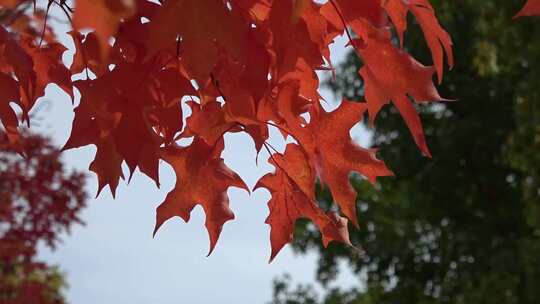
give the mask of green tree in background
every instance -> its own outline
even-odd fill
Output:
[[[85,189],[85,175],[80,172],[67,169],[61,158],[61,151],[52,145],[49,138],[34,134],[25,134],[18,146],[11,145],[6,134],[0,130],[0,304],[65,304],[64,290],[67,286],[64,276],[57,267],[39,260],[38,249],[40,244],[53,249],[60,243],[62,234],[69,233],[74,224],[82,224],[81,213],[86,204],[87,196]]]
[[[442,95],[459,101],[421,107],[426,136],[434,159],[422,158],[398,113],[390,106],[385,107],[373,132],[373,145],[380,148],[380,155],[397,174],[396,178],[384,178],[374,187],[364,180],[355,177],[355,186],[359,192],[359,212],[360,230],[351,229],[351,240],[366,251],[362,256],[341,245],[333,245],[322,251],[319,233],[307,222],[298,222],[293,249],[302,254],[314,251],[319,253],[317,279],[326,290],[325,296],[318,296],[310,286],[291,287],[288,279],[277,280],[274,285],[274,304],[315,303],[375,303],[379,304],[390,303],[540,303],[540,18],[511,19],[522,5],[521,1],[495,0],[432,1],[443,25],[453,35],[456,57],[456,68],[446,76],[440,89]],[[349,55],[335,81],[329,84],[336,94],[355,100],[362,100],[362,90],[358,90],[357,70],[362,63]],[[339,273],[337,265],[343,259],[358,278],[358,287],[349,290],[328,287]],[[429,63],[429,55],[417,26],[411,25],[405,41],[408,49],[424,63]],[[329,207],[332,199],[327,189],[321,189],[318,196],[321,205]]]

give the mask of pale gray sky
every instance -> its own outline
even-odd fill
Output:
[[[39,257],[50,263],[57,264],[66,275],[70,286],[66,293],[69,302],[74,304],[117,303],[263,303],[271,299],[271,280],[287,272],[291,274],[295,282],[307,283],[313,282],[317,256],[312,254],[300,257],[294,255],[288,246],[283,249],[271,265],[267,263],[270,253],[269,228],[264,222],[268,212],[266,203],[271,195],[263,188],[251,194],[239,189],[229,189],[231,207],[235,213],[236,220],[226,223],[214,253],[208,258],[208,237],[204,225],[204,214],[200,207],[195,208],[190,223],[185,223],[179,218],[168,221],[160,230],[155,239],[151,239],[155,218],[155,209],[176,182],[171,168],[162,163],[161,172],[162,187],[158,190],[152,181],[140,173],[136,173],[130,184],[123,183],[118,187],[117,198],[113,200],[107,188],[97,199],[91,199],[83,215],[86,226],[76,226],[70,234],[63,237],[63,244],[53,252],[43,248]],[[270,170],[265,152],[259,160],[259,167],[255,163],[255,153],[253,145],[245,134],[227,135],[224,156],[226,163],[251,185],[261,176]],[[49,86],[42,102],[48,102],[48,110],[39,113],[43,120],[37,129],[52,136],[59,147],[67,140],[73,117],[72,107],[68,97],[54,86]],[[64,158],[69,167],[86,170],[95,152],[94,146],[65,152]],[[334,65],[342,60],[346,52],[344,38],[340,38],[332,48]],[[346,270],[336,284],[345,287],[359,284]],[[95,175],[90,174],[87,187],[92,198],[96,194],[97,182]],[[328,91],[321,94],[336,105],[336,101]],[[366,137],[366,132],[354,131],[355,137]],[[63,41],[72,49],[72,42],[64,36]],[[65,57],[70,62],[71,53]]]

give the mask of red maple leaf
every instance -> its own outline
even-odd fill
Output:
[[[272,251],[270,261],[272,261],[282,247],[292,240],[295,221],[300,218],[307,218],[313,221],[322,233],[324,246],[331,241],[339,241],[350,245],[347,226],[347,220],[332,212],[325,214],[315,203],[314,191],[315,173],[302,149],[298,145],[288,144],[283,156],[275,154],[270,161],[275,167],[276,172],[264,175],[254,188],[262,187],[266,188],[273,194],[269,204],[270,214],[265,222],[270,225],[271,229],[270,235]]]
[[[524,7],[513,17],[515,18],[523,16],[540,16],[540,0],[528,0]]]
[[[206,226],[210,239],[210,245],[209,254],[213,251],[225,222],[234,219],[234,214],[230,209],[226,191],[231,186],[247,189],[247,187],[237,174],[230,170],[219,156],[218,151],[222,150],[223,141],[218,142],[215,146],[206,144],[203,140],[197,139],[188,147],[168,147],[162,151],[162,158],[173,167],[177,179],[175,188],[168,194],[165,200],[157,209],[156,224],[154,235],[164,222],[174,216],[180,216],[185,222],[189,221],[192,209],[199,204],[203,207],[206,215]]]

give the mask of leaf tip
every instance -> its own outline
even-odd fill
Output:
[[[272,245],[271,254],[268,261],[268,264],[270,264],[274,261],[278,254],[281,250],[286,244],[287,243],[276,246]]]
[[[217,243],[217,240],[213,241],[211,241],[209,250],[206,256],[207,257],[209,257],[213,252]]]
[[[161,226],[161,224],[159,224],[156,222],[152,235],[152,238],[155,239],[155,237],[158,231]]]

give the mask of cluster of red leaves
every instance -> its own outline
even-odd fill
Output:
[[[60,161],[60,151],[50,145],[46,138],[29,134],[19,141],[18,150],[14,149],[6,134],[0,132],[0,303],[51,303],[45,300],[48,286],[46,278],[36,278],[37,274],[48,276],[52,275],[45,264],[34,261],[38,244],[42,242],[54,249],[62,232],[67,231],[74,223],[81,223],[79,213],[85,207],[86,193],[83,188],[85,179],[83,174],[76,172],[67,173]],[[20,154],[24,154],[24,159]]]
[[[100,192],[107,184],[113,193],[123,175],[121,163],[128,164],[130,177],[137,168],[159,184],[158,164],[160,159],[171,165],[176,173],[177,184],[157,210],[156,230],[169,218],[179,216],[187,221],[193,208],[199,203],[204,208],[212,252],[225,222],[234,218],[225,191],[232,186],[248,189],[238,175],[226,167],[220,155],[224,147],[224,135],[229,132],[245,132],[253,139],[258,152],[264,149],[269,153],[276,171],[261,178],[256,187],[266,187],[271,193],[270,214],[266,222],[271,226],[272,259],[291,239],[294,223],[300,216],[312,220],[320,229],[325,244],[334,240],[349,243],[346,219],[335,212],[326,213],[315,204],[314,189],[317,180],[328,186],[343,215],[357,225],[355,193],[349,182],[350,172],[357,172],[371,181],[393,174],[376,155],[376,150],[360,148],[351,139],[349,131],[367,113],[373,123],[381,107],[392,102],[402,115],[422,153],[430,155],[414,102],[442,101],[433,83],[434,74],[442,81],[445,57],[449,67],[453,65],[451,39],[440,25],[428,0],[336,0],[315,2],[311,0],[174,0],[162,1],[134,0],[75,0],[73,9],[63,1],[44,1],[50,5],[58,5],[72,20],[73,30],[70,34],[77,48],[70,68],[60,60],[65,48],[48,35],[41,43],[29,21],[23,30],[8,26],[0,27],[0,118],[12,142],[17,140],[18,119],[8,102],[16,102],[23,110],[23,120],[48,83],[55,83],[72,97],[74,87],[81,95],[80,104],[76,107],[72,133],[64,149],[95,145],[98,151],[89,168],[98,175]],[[365,102],[344,101],[335,111],[327,112],[321,107],[316,70],[332,70],[329,47],[336,36],[348,34],[352,46],[364,64],[359,73],[365,84]],[[409,13],[422,29],[433,58],[433,66],[423,66],[402,48]],[[270,126],[278,128],[285,137],[291,136],[296,142],[287,146],[283,154],[271,151],[268,142]],[[14,10],[30,1],[4,0],[0,3]],[[187,98],[192,113],[184,124],[181,102]],[[180,146],[177,141],[192,137],[191,145]],[[74,74],[82,74],[84,80],[71,81]],[[393,40],[392,31],[397,33],[399,44]]]
[[[9,103],[14,101],[22,110],[22,121],[29,121],[28,114],[38,98],[44,95],[45,87],[50,83],[55,83],[73,97],[73,92],[71,80],[71,75],[62,62],[61,57],[66,48],[61,44],[57,42],[55,37],[45,23],[46,14],[42,11],[37,11],[33,14],[25,14],[16,10],[4,9],[0,17],[3,25],[8,23],[9,27],[0,26],[0,119],[7,135],[12,143],[16,143],[19,139],[18,128],[19,122],[16,114]],[[36,37],[41,37],[46,44],[40,47],[36,41]],[[0,6],[6,2],[11,3],[16,1],[0,1]]]

